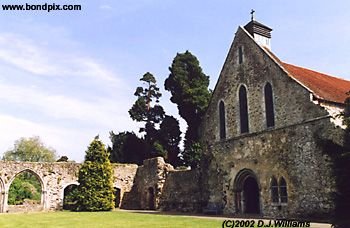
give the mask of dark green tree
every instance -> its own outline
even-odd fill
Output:
[[[52,148],[46,147],[39,137],[37,136],[33,136],[35,137],[25,138],[19,138],[21,139],[15,141],[13,149],[5,152],[3,158],[3,160],[10,161],[18,161],[41,162],[53,162],[57,159],[56,156],[56,151]]]
[[[180,116],[186,121],[188,126],[185,137],[185,146],[183,154],[187,164],[191,163],[193,168],[200,162],[195,160],[198,156],[192,154],[194,150],[192,144],[198,143],[199,137],[198,131],[202,118],[204,115],[210,99],[211,93],[208,88],[209,84],[209,76],[204,74],[197,58],[187,50],[185,53],[178,53],[174,59],[170,68],[170,75],[165,81],[165,89],[171,92],[172,95],[171,100],[173,103],[177,104]],[[190,163],[188,159],[192,160]]]
[[[77,204],[76,205],[75,210],[80,211],[108,211],[114,209],[113,178],[113,172],[111,164],[109,160],[109,155],[106,150],[104,144],[96,137],[91,143],[86,151],[85,160],[79,170],[79,174],[78,179],[79,185],[77,188],[76,195],[75,195]]]
[[[159,155],[156,148],[154,143],[157,141],[157,125],[161,122],[164,117],[165,113],[163,109],[159,104],[159,99],[161,95],[157,86],[155,77],[150,73],[148,72],[143,75],[143,77],[139,80],[145,83],[145,87],[137,87],[137,88],[134,94],[137,98],[131,109],[129,111],[130,117],[134,120],[138,122],[145,122],[145,126],[140,128],[140,133],[145,132],[146,151],[148,151],[149,157],[154,157]]]
[[[179,143],[181,139],[181,133],[178,120],[172,116],[169,116],[167,114],[160,125],[159,136],[159,140],[160,142],[163,146],[163,150],[167,151],[166,152],[166,161],[174,166],[178,166],[181,165],[181,161],[179,157],[180,151],[179,147]]]
[[[110,137],[113,147],[109,148],[110,154],[110,161],[116,163],[134,163],[140,165],[142,165],[143,160],[147,158],[147,154],[145,142],[144,140],[139,138],[134,132],[121,132],[116,135],[112,130],[110,133]]]
[[[350,168],[349,170],[350,164],[350,96],[345,101],[345,109],[342,115],[343,117],[343,122],[346,127],[344,133],[344,145],[342,153],[338,154],[335,158],[334,166],[336,179],[336,184],[337,190],[335,198],[335,209],[334,214],[332,220],[332,226],[335,228],[346,228],[350,227],[350,220],[349,216],[350,206]]]

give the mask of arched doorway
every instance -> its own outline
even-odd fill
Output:
[[[235,200],[235,207],[237,213],[256,214],[260,214],[260,190],[257,178],[253,171],[249,169],[242,169],[237,175],[234,182]]]
[[[148,187],[148,209],[153,210],[155,210],[155,197],[154,190],[151,186],[149,189]]]
[[[64,188],[63,205],[63,209],[66,210],[73,210],[75,208],[76,200],[75,193],[73,192],[77,189],[78,185],[76,184],[70,184]]]

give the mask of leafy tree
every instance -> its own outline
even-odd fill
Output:
[[[40,202],[41,194],[41,186],[39,182],[35,176],[30,173],[20,173],[13,181],[9,189],[9,196],[8,201],[9,205],[18,205],[23,204],[23,202],[27,199],[29,199],[35,201]]]
[[[46,147],[39,137],[35,136],[30,138],[21,138],[15,141],[13,149],[5,152],[2,160],[9,161],[16,161],[43,162],[54,162],[56,159],[56,153],[54,149]],[[29,172],[25,172],[18,175],[13,181],[9,189],[9,197],[8,201],[10,205],[14,205],[23,204],[24,200],[28,199],[40,202],[41,192],[41,185],[39,181],[36,176]]]
[[[140,128],[140,132],[145,132],[146,149],[150,155],[150,157],[158,156],[157,150],[155,149],[154,144],[157,139],[157,131],[156,126],[161,122],[164,117],[165,113],[162,107],[158,104],[161,94],[158,87],[157,88],[156,80],[151,73],[147,72],[143,76],[140,80],[146,84],[145,87],[137,87],[137,88],[134,94],[137,98],[131,109],[129,111],[130,117],[134,120],[138,122],[145,122],[145,127]]]
[[[335,159],[335,163],[334,167],[335,171],[337,192],[335,198],[335,209],[334,214],[332,220],[333,227],[338,228],[346,228],[350,227],[349,210],[350,212],[350,168],[349,170],[350,162],[350,96],[345,101],[345,110],[343,114],[344,121],[343,122],[346,127],[344,134],[344,147],[342,153],[338,154]]]
[[[169,77],[165,81],[165,89],[171,92],[172,95],[171,100],[173,103],[177,104],[180,116],[186,120],[188,126],[185,137],[185,147],[184,154],[185,162],[189,165],[189,158],[192,162],[192,166],[196,166],[199,163],[193,160],[196,156],[192,154],[193,151],[192,144],[197,143],[199,139],[198,129],[205,112],[208,105],[211,93],[208,88],[209,84],[209,76],[204,74],[197,58],[187,50],[185,53],[178,53],[172,63],[171,67],[169,67],[170,73]]]
[[[178,120],[172,116],[169,116],[167,114],[160,125],[159,136],[161,145],[163,145],[163,148],[166,152],[166,161],[171,164],[175,166],[177,166],[181,165],[181,162],[179,157],[180,151],[179,147],[179,143],[181,139],[181,133]]]
[[[109,156],[107,152],[103,143],[96,137],[91,143],[86,151],[85,160],[79,170],[79,174],[78,179],[79,185],[77,189],[76,200],[77,204],[75,210],[80,211],[105,211],[112,210],[114,207],[113,180],[113,172],[111,164],[109,160]]]
[[[112,144],[112,148],[109,148],[110,154],[110,162],[127,163],[134,163],[140,165],[142,164],[143,160],[147,158],[146,148],[145,141],[136,136],[134,132],[121,132],[118,134],[114,134],[112,130],[110,133],[110,137]]]
[[[44,145],[44,144],[38,136],[34,136],[36,137],[26,138],[19,138],[21,139],[15,141],[13,149],[5,152],[3,158],[3,160],[10,161],[18,161],[41,162],[54,162],[56,159],[56,152],[53,148],[49,148]]]

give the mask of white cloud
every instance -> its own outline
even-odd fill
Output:
[[[28,87],[14,85],[10,85],[2,83],[0,86],[0,105],[2,101],[11,104],[14,106],[20,106],[29,109],[35,109],[37,115],[44,115],[52,119],[71,120],[78,121],[89,125],[110,126],[111,123],[116,123],[122,119],[127,118],[127,113],[128,101],[125,99],[117,100],[105,98],[97,98],[92,101],[85,101],[70,97],[58,94],[52,94],[46,91],[41,91],[37,89]]]
[[[13,33],[0,33],[0,61],[10,64],[20,69],[36,75],[62,77],[69,76],[82,77],[105,81],[118,85],[122,83],[113,72],[94,59],[76,54],[71,50],[66,53],[59,50],[53,50],[46,44],[40,44],[32,40]]]

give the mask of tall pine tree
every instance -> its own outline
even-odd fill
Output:
[[[148,157],[162,156],[163,155],[161,151],[164,150],[160,146],[159,142],[157,142],[157,133],[158,135],[157,125],[163,120],[165,113],[162,106],[158,105],[161,94],[157,86],[155,77],[150,73],[148,72],[143,75],[143,77],[139,80],[145,83],[145,87],[137,87],[134,95],[137,96],[137,99],[129,111],[130,117],[134,120],[138,122],[145,122],[145,126],[140,128],[140,132],[145,132],[145,138],[147,149],[149,155]]]
[[[103,143],[96,137],[91,143],[86,151],[85,160],[79,170],[79,175],[78,179],[79,185],[77,189],[76,200],[77,200],[76,209],[78,211],[108,211],[114,208],[113,178],[113,172],[111,164],[109,160],[109,156],[107,152]]]

